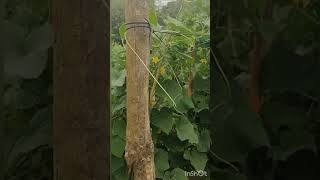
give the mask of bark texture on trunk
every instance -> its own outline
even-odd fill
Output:
[[[109,10],[102,0],[93,1],[89,0],[53,0],[53,23],[56,41],[54,47],[54,180],[104,180],[109,179],[109,143],[109,111],[110,113],[109,96],[110,79],[109,72],[109,55],[110,51],[109,40]],[[105,0],[108,4],[110,0]]]
[[[126,58],[127,80],[127,114],[126,147],[126,151],[125,156],[129,169],[133,174],[134,180],[155,180],[154,161],[154,147],[151,136],[151,131],[149,117],[149,94],[148,85],[149,75],[146,69],[134,52],[131,49],[128,45],[128,42],[134,50],[144,62],[147,66],[149,64],[150,48],[150,29],[143,27],[138,27],[127,30],[127,47]],[[148,17],[148,0],[126,0],[125,7],[125,19],[126,23],[139,22],[145,22]],[[136,24],[136,26],[141,26],[141,24]],[[134,26],[135,24],[129,26]]]

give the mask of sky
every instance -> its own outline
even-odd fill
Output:
[[[156,6],[160,6],[160,7],[164,6],[169,2],[174,1],[176,0],[155,0],[155,2]]]

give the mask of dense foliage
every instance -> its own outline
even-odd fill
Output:
[[[320,88],[319,84],[320,70],[319,45],[320,30],[319,1],[260,0],[236,1],[230,0],[224,1],[218,0],[213,3],[212,25],[213,29],[213,46],[216,59],[211,65],[212,89],[211,93],[212,123],[211,129],[213,141],[213,151],[224,159],[232,163],[235,168],[213,157],[211,166],[215,168],[212,172],[214,179],[253,180],[271,179],[278,180],[319,179],[319,121],[319,106]],[[258,89],[261,101],[261,106],[258,113],[252,110],[250,100],[253,91],[252,80],[256,74],[252,74],[258,69],[254,64],[260,60],[259,76],[255,82],[259,84]],[[253,50],[258,48],[263,49],[260,57],[251,57]],[[253,39],[259,35],[264,43],[256,43]]]
[[[184,171],[199,170],[205,170],[208,159],[207,153],[210,149],[211,142],[210,135],[208,128],[209,122],[209,51],[209,32],[210,28],[209,9],[209,1],[195,0],[197,1],[185,1],[171,2],[165,7],[156,12],[155,8],[151,8],[150,12],[149,21],[155,31],[152,37],[152,50],[150,60],[150,70],[167,92],[169,96],[158,85],[150,75],[150,118],[153,137],[153,141],[155,145],[155,154],[156,174],[157,178],[168,179],[177,179],[181,180],[186,179]],[[127,169],[124,157],[126,120],[125,47],[117,42],[115,37],[112,48],[112,74],[112,145],[111,143],[112,157],[111,165],[112,169],[112,179],[118,180],[127,179],[126,173]],[[125,44],[124,32],[121,25],[117,25],[120,33],[112,37],[119,35]],[[187,96],[188,84],[192,81],[192,96]],[[168,13],[168,7],[171,7],[172,13]],[[122,22],[113,22],[114,25],[124,23]],[[174,103],[169,99],[173,99]]]
[[[49,20],[50,16],[49,11],[50,2],[46,0],[10,0],[1,2],[0,29],[0,56],[2,65],[4,70],[1,75],[3,92],[2,103],[2,111],[4,119],[0,120],[0,126],[4,132],[4,139],[1,140],[0,154],[4,153],[4,159],[0,160],[0,179],[12,180],[17,179],[31,180],[32,179],[52,179],[52,149],[51,145],[52,131],[51,121],[52,119],[52,83],[51,51],[49,49],[53,42],[52,28],[49,24]]]
[[[170,3],[162,9],[151,10],[149,20],[156,32],[152,36],[152,49],[150,61],[150,69],[177,104],[176,108],[160,87],[150,78],[151,106],[151,123],[156,150],[155,158],[157,178],[185,180],[184,170],[205,170],[211,173],[208,179],[225,180],[296,180],[300,179],[317,180],[319,175],[319,122],[320,108],[319,104],[320,88],[318,80],[320,69],[319,57],[320,3],[315,0],[275,0],[271,2],[267,0],[217,0],[212,2],[212,16],[210,25],[208,0],[181,0]],[[5,153],[4,159],[0,159],[0,179],[10,180],[53,179],[52,146],[52,56],[50,48],[53,42],[50,24],[50,0],[1,0],[0,5],[0,57],[4,67],[1,77],[4,96],[1,111],[5,118],[0,120],[0,131],[4,128],[4,137],[0,143],[0,154]],[[124,155],[126,122],[125,55],[123,32],[121,26],[124,20],[123,1],[114,0],[116,13],[112,16],[112,102],[112,151],[111,162],[112,180],[128,179]],[[259,93],[261,97],[261,107],[258,113],[253,111],[249,100],[250,82],[252,75],[252,63],[250,55],[255,46],[252,40],[253,34],[260,34],[266,43],[263,55],[259,79]],[[209,26],[213,29],[211,36],[213,53],[209,59]],[[193,83],[191,98],[187,93],[189,81]],[[209,91],[211,104],[208,108]],[[267,8],[269,13],[265,14]],[[209,90],[209,79],[211,86]]]

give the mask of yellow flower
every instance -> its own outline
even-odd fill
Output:
[[[152,62],[153,64],[157,64],[159,62],[159,58],[157,56],[153,56],[155,57],[152,57]]]
[[[163,75],[166,73],[166,70],[164,66],[163,66],[161,67],[160,68],[160,74]]]
[[[207,63],[206,59],[202,59],[199,61],[203,64],[207,64]]]

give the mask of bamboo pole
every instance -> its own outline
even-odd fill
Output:
[[[144,64],[148,66],[150,53],[150,29],[146,27],[146,24],[142,25],[136,22],[145,22],[148,17],[148,0],[126,0],[125,7],[125,19],[126,23],[135,23],[127,27],[126,37],[127,43],[126,59],[127,81],[127,110],[126,149],[125,156],[129,170],[135,180],[155,180],[154,161],[154,147],[151,136],[151,132],[149,116],[149,91],[148,86],[149,74]]]

